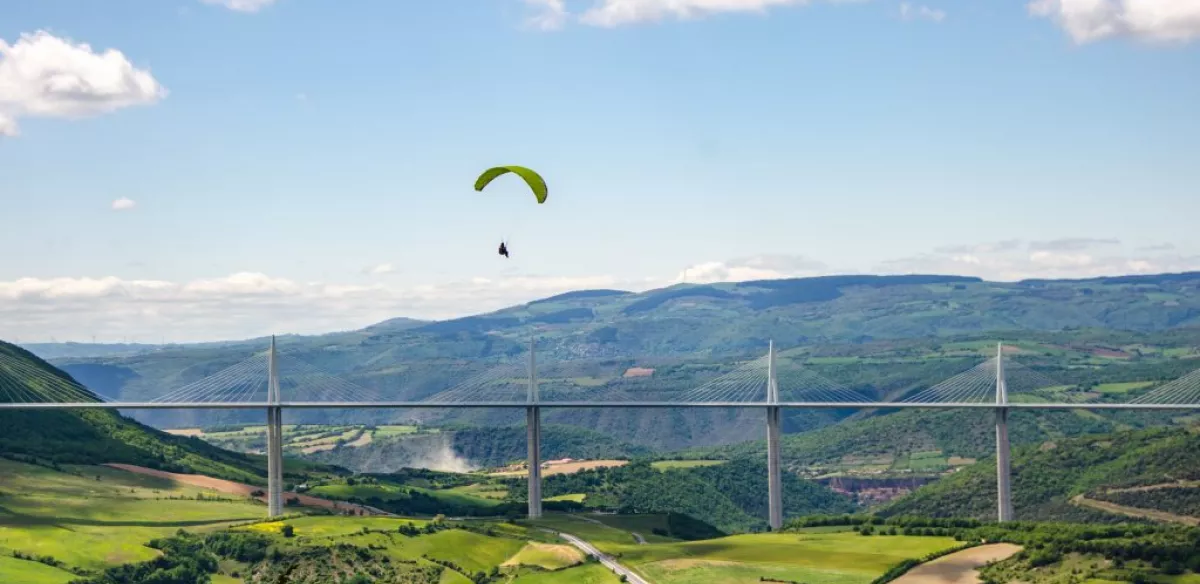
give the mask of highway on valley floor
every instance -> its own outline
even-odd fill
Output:
[[[596,558],[605,566],[615,573],[619,575],[625,576],[627,582],[634,584],[648,584],[650,583],[633,571],[623,566],[614,559],[593,546],[589,543],[575,536],[565,533],[559,532],[559,536],[586,553]]]

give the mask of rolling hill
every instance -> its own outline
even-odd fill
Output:
[[[266,464],[260,457],[228,452],[200,440],[173,436],[136,422],[109,410],[50,410],[28,411],[0,410],[0,454],[12,459],[51,465],[125,463],[174,472],[195,473],[255,484],[265,484]],[[0,341],[0,355],[14,359],[46,375],[67,377],[62,372],[25,350]],[[29,393],[43,392],[42,384],[28,374],[0,364],[0,383],[7,388],[20,388]]]

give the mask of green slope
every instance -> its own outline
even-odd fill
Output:
[[[1017,518],[1028,520],[1118,520],[1126,517],[1106,514],[1072,504],[1072,498],[1082,495],[1091,498],[1104,497],[1110,490],[1200,480],[1200,435],[1191,430],[1175,428],[1124,432],[1108,435],[1049,441],[1016,449],[1013,456],[1012,475],[1013,502]],[[985,460],[960,472],[922,488],[882,510],[885,515],[918,515],[940,517],[954,516],[987,519],[994,516],[996,488],[994,460]],[[1165,495],[1157,505],[1165,511],[1186,514],[1191,497],[1174,491],[1175,498]]]
[[[782,455],[785,465],[793,469],[822,468],[833,470],[860,462],[864,464],[893,464],[907,460],[915,453],[938,451],[945,457],[981,458],[994,453],[995,443],[994,413],[983,411],[957,410],[907,410],[853,421],[809,432],[784,436],[782,440]],[[1132,423],[1142,424],[1157,421],[1153,418],[1141,420],[1121,420],[1106,416],[1069,411],[1014,411],[1010,416],[1010,437],[1014,444],[1033,444],[1068,436],[1108,433],[1127,427]],[[694,456],[718,458],[727,457],[766,457],[765,440],[713,449],[703,449],[690,452]]]
[[[48,464],[85,464],[126,463],[174,472],[197,473],[253,484],[265,484],[265,461],[260,457],[229,452],[197,439],[172,436],[126,418],[112,410],[30,411],[5,410],[0,413],[0,456]],[[0,354],[18,359],[46,374],[71,379],[62,372],[23,349],[0,341]],[[37,381],[12,369],[0,367],[0,381],[8,387],[20,387],[31,392],[42,391]]]

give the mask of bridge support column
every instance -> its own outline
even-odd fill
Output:
[[[282,407],[270,405],[267,412],[267,449],[268,483],[267,493],[268,501],[268,518],[282,516],[284,503],[282,499],[283,488]],[[268,369],[267,400],[269,404],[276,404],[280,402],[276,346],[274,336],[272,336],[268,357]]]
[[[529,353],[529,384],[527,401],[529,405],[527,410],[528,518],[535,519],[542,517],[542,479],[540,437],[541,439],[541,416],[540,407],[535,404],[539,403],[535,341],[531,339]]]
[[[996,441],[998,504],[998,521],[1004,522],[1013,520],[1013,511],[1011,495],[1011,481],[1010,446],[1007,421],[1009,409],[1000,407],[996,412]]]
[[[767,409],[768,489],[769,503],[769,526],[774,531],[780,530],[783,525],[783,512],[780,439],[781,408],[776,405],[770,405]],[[779,403],[778,388],[775,366],[775,353],[772,341],[770,346],[768,358],[768,382],[767,387],[769,404],[775,404]]]
[[[540,407],[532,406],[527,408],[527,421],[528,463],[529,472],[528,483],[528,515],[532,520],[542,517],[542,483],[540,441]]]
[[[283,515],[282,484],[283,467],[282,438],[282,408],[273,406],[268,408],[267,441],[268,477],[268,517],[273,518]]]
[[[1011,492],[1011,477],[1010,444],[1008,432],[1008,418],[1009,408],[1005,407],[1008,403],[1006,382],[1003,364],[1003,345],[999,344],[997,352],[996,363],[997,404],[1002,407],[996,408],[996,440],[998,521],[1003,522],[1014,520]]]

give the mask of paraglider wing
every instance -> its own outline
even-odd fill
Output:
[[[536,172],[528,168],[517,166],[502,166],[488,169],[476,180],[475,191],[481,191],[497,177],[510,173],[517,174],[526,182],[533,192],[539,204],[543,204],[546,200],[548,195],[548,188],[543,178]]]

